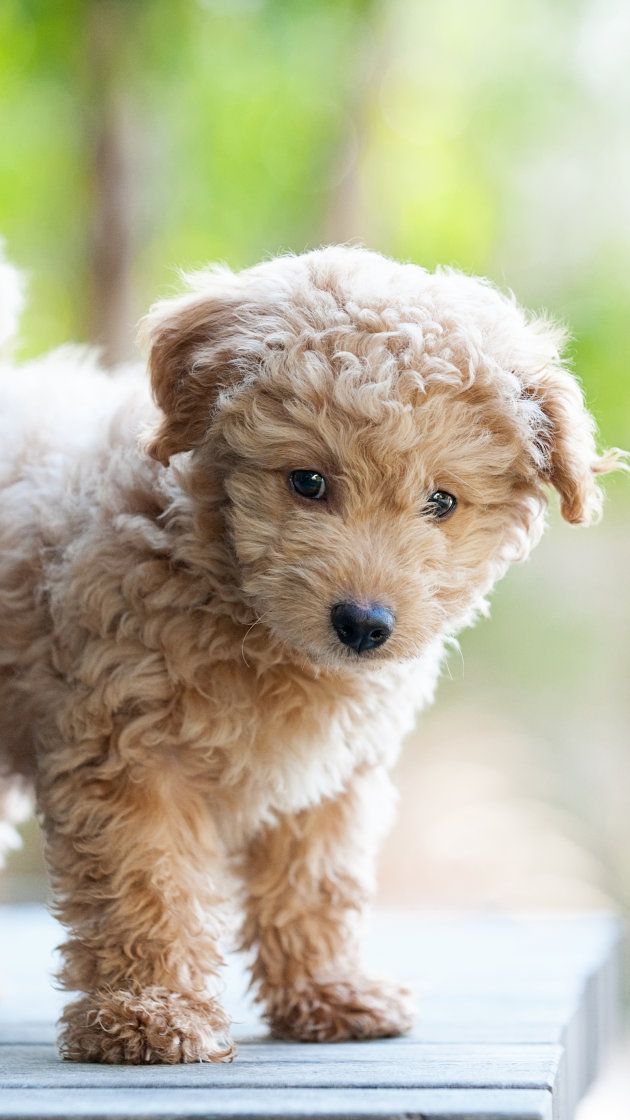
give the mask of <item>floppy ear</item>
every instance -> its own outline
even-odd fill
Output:
[[[147,446],[148,453],[166,466],[174,454],[192,449],[202,442],[220,392],[234,383],[238,376],[236,361],[239,338],[244,335],[244,327],[239,324],[239,277],[226,269],[213,269],[188,278],[189,294],[155,303],[141,324],[140,339],[150,349],[148,362],[153,395],[164,416]]]
[[[564,332],[542,320],[528,324],[538,343],[539,368],[531,368],[520,374],[523,384],[523,397],[535,405],[536,452],[542,481],[550,483],[559,492],[561,513],[566,521],[576,524],[590,524],[601,512],[602,494],[596,477],[624,466],[624,454],[616,449],[598,455],[595,440],[596,424],[586,407],[582,391],[577,380],[561,363],[560,347],[564,341]]]

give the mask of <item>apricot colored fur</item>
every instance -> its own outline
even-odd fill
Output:
[[[561,362],[562,333],[548,322],[531,318],[487,282],[446,270],[431,274],[360,249],[334,247],[275,260],[238,274],[216,268],[191,277],[185,294],[154,306],[144,323],[155,406],[142,368],[103,373],[89,354],[76,348],[0,373],[0,734],[6,847],[27,793],[36,794],[58,915],[68,929],[62,983],[81,994],[62,1015],[61,1052],[67,1059],[131,1063],[229,1060],[234,1055],[219,985],[225,905],[239,882],[245,913],[240,942],[253,953],[252,978],[271,1029],[277,1035],[316,1041],[393,1035],[408,1029],[412,1017],[406,992],[363,976],[360,955],[360,919],[372,889],[373,857],[393,806],[388,771],[416,714],[432,698],[445,644],[485,606],[485,596],[512,561],[525,557],[543,528],[546,483],[557,487],[566,519],[586,523],[600,510],[596,473],[613,468],[616,457],[598,458],[579,386]],[[340,643],[330,623],[330,606],[347,598],[385,602],[397,619],[390,641],[361,657]],[[297,499],[286,482],[290,470],[318,469],[328,480],[328,501]],[[444,522],[431,518],[425,501],[436,488],[456,494],[459,508]],[[15,280],[4,265],[3,326],[19,302]]]

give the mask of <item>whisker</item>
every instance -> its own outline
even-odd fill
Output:
[[[245,643],[247,638],[254,628],[263,622],[270,612],[266,611],[260,616],[256,616],[255,620],[245,633],[241,643],[241,655],[245,664],[249,669],[250,665],[245,655]]]

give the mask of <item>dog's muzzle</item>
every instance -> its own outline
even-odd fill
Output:
[[[331,611],[331,622],[337,636],[342,643],[361,654],[381,646],[391,637],[395,623],[394,616],[390,610],[378,603],[374,603],[363,606],[353,602],[343,602],[334,606]]]

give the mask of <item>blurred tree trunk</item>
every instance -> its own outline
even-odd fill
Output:
[[[132,354],[134,316],[130,274],[134,248],[133,137],[131,106],[125,80],[126,6],[118,0],[89,0],[86,18],[88,84],[91,94],[88,108],[92,197],[92,223],[89,246],[89,266],[91,281],[91,313],[90,338],[102,348],[103,361],[110,366]]]
[[[366,0],[363,17],[364,39],[355,51],[350,95],[346,113],[347,123],[341,137],[335,165],[344,170],[335,179],[324,221],[323,240],[331,243],[358,240],[369,245],[375,232],[368,228],[369,220],[364,192],[361,160],[365,152],[367,136],[380,81],[390,59],[391,44],[387,33],[388,0]]]

